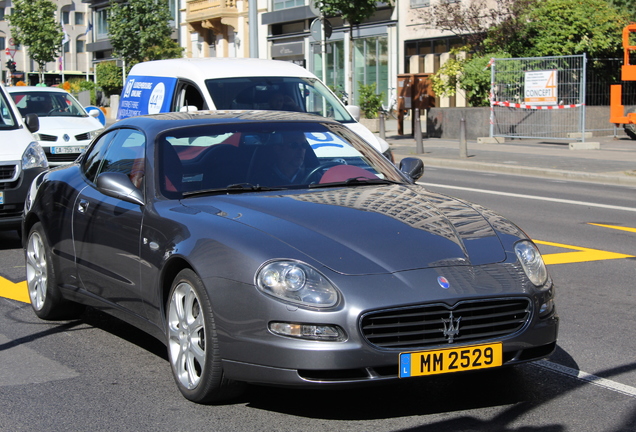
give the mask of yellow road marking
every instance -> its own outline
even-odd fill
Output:
[[[614,259],[629,258],[634,256],[595,249],[579,247],[575,246],[537,240],[535,240],[535,243],[567,249],[575,250],[578,252],[569,252],[546,254],[543,255],[544,262],[548,265],[554,264],[575,263],[604,260]]]
[[[29,299],[28,289],[26,281],[23,281],[18,283],[14,283],[4,278],[0,277],[0,297],[3,297],[19,301],[26,303],[30,303],[30,297]]]
[[[587,224],[591,225],[608,228],[613,229],[626,231],[631,232],[635,232],[636,234],[636,228],[618,226],[601,224],[593,223],[589,223]]]

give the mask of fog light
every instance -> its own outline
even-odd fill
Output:
[[[333,325],[320,325],[295,323],[273,322],[269,324],[269,330],[273,333],[279,335],[311,340],[336,341],[343,341],[346,339],[344,331],[340,327]]]

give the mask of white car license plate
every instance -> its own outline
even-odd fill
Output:
[[[54,154],[76,154],[80,153],[84,150],[85,146],[60,146],[56,147],[51,147],[51,153]]]
[[[428,351],[407,353],[401,353],[399,357],[400,371],[400,378],[456,372],[470,370],[497,367],[502,365],[502,344],[501,342],[486,344]]]

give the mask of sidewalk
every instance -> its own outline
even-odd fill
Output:
[[[435,138],[422,138],[423,153],[416,155],[416,142],[410,132],[410,123],[405,121],[404,135],[397,135],[397,120],[388,120],[385,126],[385,139],[389,143],[397,162],[405,157],[420,157],[426,166],[433,166],[534,176],[630,186],[636,186],[636,140],[630,139],[621,131],[616,140],[611,136],[589,138],[585,141],[600,143],[600,150],[569,150],[569,141],[534,139],[508,139],[503,144],[483,144],[468,140],[467,145],[467,158],[460,157],[459,140],[450,140]]]

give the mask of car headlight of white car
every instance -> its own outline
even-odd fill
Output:
[[[32,168],[41,167],[48,168],[48,162],[45,153],[40,145],[36,142],[31,142],[23,153],[21,163],[23,171],[24,170]]]
[[[338,303],[339,295],[337,290],[326,277],[310,266],[302,262],[289,260],[277,260],[265,264],[257,271],[255,279],[257,288],[264,293],[284,301],[304,306],[326,308],[334,306]]]

